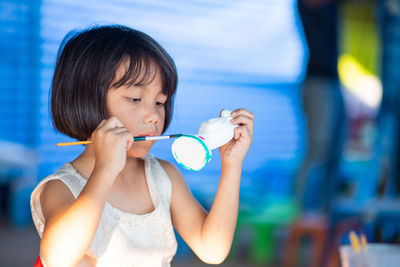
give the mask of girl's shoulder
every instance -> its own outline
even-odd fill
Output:
[[[182,175],[176,166],[170,162],[169,161],[157,158],[155,158],[159,163],[162,168],[165,172],[167,176],[168,176],[172,186],[172,190],[173,192],[175,191],[174,189],[182,186],[186,187],[186,183]]]
[[[64,184],[64,187],[69,189],[76,199],[86,182],[86,179],[83,178],[72,165],[69,161],[60,168],[57,171],[41,180],[35,188],[33,192],[38,190],[42,191],[48,187],[53,188],[60,187]]]
[[[177,169],[175,165],[174,165],[170,162],[169,161],[158,158],[156,158],[152,156],[160,165],[162,168],[166,173],[169,177],[171,179],[176,179],[176,176],[179,176],[180,174],[179,170]]]
[[[71,204],[77,196],[83,187],[82,182],[79,178],[80,178],[74,171],[72,166],[70,163],[66,163],[54,173],[41,180],[32,192],[30,201],[31,211],[34,223],[40,236],[42,236],[47,215],[51,214],[58,208],[62,206],[66,206]]]

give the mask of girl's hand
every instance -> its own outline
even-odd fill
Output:
[[[254,119],[254,114],[243,108],[233,111],[231,115],[232,117],[231,123],[234,125],[240,125],[234,129],[234,135],[233,139],[224,145],[219,148],[222,164],[241,165],[243,161],[253,139]]]
[[[125,165],[127,152],[133,143],[133,137],[130,131],[127,130],[118,118],[112,117],[107,120],[101,121],[96,129],[92,134],[92,138],[95,155],[95,167],[104,169],[116,176],[121,172]]]

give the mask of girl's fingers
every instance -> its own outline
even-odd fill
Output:
[[[125,128],[115,128],[109,131],[116,135],[120,136],[122,139],[127,140],[132,140],[133,142],[134,138],[131,132],[129,131]]]
[[[117,117],[113,116],[111,117],[107,120],[105,122],[102,127],[103,128],[107,129],[120,127],[124,127],[124,125],[122,123]]]
[[[126,130],[127,131],[122,131],[117,134],[122,137],[124,140],[125,138],[126,144],[126,150],[129,150],[132,145],[134,141],[134,139],[132,133]]]
[[[242,125],[235,128],[234,133],[234,138],[235,140],[239,140],[242,136],[245,138],[253,137],[251,132],[246,125]]]
[[[122,131],[119,131],[117,134],[125,138],[132,138],[133,140],[133,136],[131,132],[126,129]]]
[[[128,132],[126,131],[130,132],[126,129],[128,128],[122,127],[115,127],[117,128],[112,128],[107,130],[107,132],[110,132],[116,134],[123,132]]]
[[[127,130],[125,130],[121,131],[115,133],[122,137],[128,139],[132,139],[133,141],[133,136],[131,132]]]
[[[96,128],[97,129],[101,128],[101,126],[102,128],[106,120],[102,120],[98,125]]]
[[[253,119],[255,118],[255,115],[251,112],[243,108],[240,108],[235,110],[231,113],[231,116],[234,118],[239,115],[244,115],[249,117]]]
[[[254,120],[253,118],[246,115],[238,115],[231,120],[231,124],[236,125],[242,124],[247,125],[248,125],[252,128],[254,124]]]

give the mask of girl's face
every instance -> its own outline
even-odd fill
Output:
[[[165,111],[164,104],[167,100],[167,96],[162,91],[162,82],[160,70],[156,66],[152,65],[149,77],[152,81],[142,86],[128,85],[124,85],[118,88],[110,87],[107,93],[106,100],[107,109],[109,116],[116,116],[131,133],[135,136],[148,136],[161,135],[164,125]],[[144,157],[149,151],[155,141],[141,141],[133,143],[127,154],[130,157]],[[127,62],[120,64],[117,70],[112,84],[123,76],[127,67]]]

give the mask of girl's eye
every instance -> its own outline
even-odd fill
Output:
[[[158,106],[164,106],[165,104],[166,103],[162,103],[157,101],[156,104]]]
[[[135,98],[127,98],[129,97],[125,98],[130,102],[135,103],[140,102],[141,99]]]

